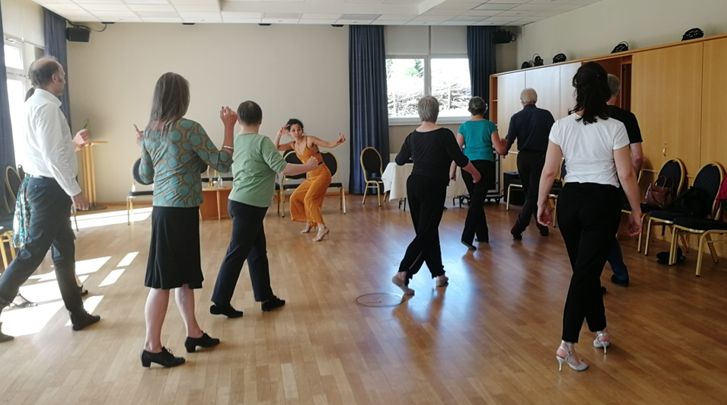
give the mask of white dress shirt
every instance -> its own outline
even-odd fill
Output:
[[[78,167],[73,140],[67,121],[60,108],[62,103],[56,96],[45,90],[37,88],[34,93],[25,103],[25,130],[23,135],[25,143],[24,154],[20,160],[25,172],[30,175],[54,178],[65,192],[71,197],[80,193],[81,189],[76,179]]]

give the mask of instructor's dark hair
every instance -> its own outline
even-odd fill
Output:
[[[575,112],[582,111],[582,116],[577,120],[582,120],[584,124],[595,123],[597,118],[608,119],[607,108],[607,102],[611,95],[607,79],[607,74],[604,68],[599,64],[595,62],[588,62],[581,66],[573,78],[572,83],[576,90],[576,105],[574,108]]]
[[[285,126],[286,130],[287,128],[289,131],[293,124],[294,125],[298,125],[302,128],[300,129],[304,129],[304,127],[303,122],[296,118],[290,118],[287,122]]]

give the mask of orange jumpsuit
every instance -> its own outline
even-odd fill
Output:
[[[326,165],[322,163],[323,159],[317,147],[312,148],[306,147],[301,155],[296,152],[296,155],[301,162],[306,162],[310,157],[314,157],[321,163],[316,169],[309,171],[306,175],[306,180],[297,187],[290,197],[290,203],[291,219],[294,221],[311,223],[313,225],[324,224],[321,213],[323,202],[328,188],[331,182],[332,176],[330,171]]]

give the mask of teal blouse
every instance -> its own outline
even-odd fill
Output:
[[[481,120],[472,120],[464,122],[460,127],[458,132],[464,137],[464,147],[463,151],[466,157],[471,160],[487,160],[491,161],[495,159],[492,142],[492,133],[497,131],[496,125],[488,120],[485,119]]]
[[[139,173],[142,180],[154,183],[153,206],[174,207],[198,207],[202,202],[201,171],[205,164],[221,172],[226,172],[230,170],[232,162],[231,153],[225,150],[220,150],[216,147],[200,124],[188,119],[182,118],[171,126],[167,132],[145,130],[141,145],[141,162]]]

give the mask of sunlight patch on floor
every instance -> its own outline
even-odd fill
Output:
[[[81,229],[85,229],[110,225],[123,224],[127,223],[127,210],[117,210],[115,211],[105,211],[97,213],[90,213],[77,216],[78,228]],[[130,219],[132,223],[136,222],[140,222],[150,218],[152,209],[151,207],[134,208]]]
[[[116,267],[128,267],[138,255],[140,253],[137,251],[133,251],[135,252],[131,252],[127,253],[117,265]]]
[[[115,284],[125,271],[125,269],[118,269],[111,271],[106,277],[99,285],[99,287],[104,287],[109,286]]]
[[[80,276],[83,275],[87,275],[95,273],[100,270],[103,266],[112,257],[108,256],[76,261],[76,274]],[[29,280],[41,282],[56,280],[56,276],[55,271],[49,271],[51,272],[31,276]]]
[[[50,320],[55,315],[64,308],[63,302],[59,300],[55,300],[50,302],[33,307],[21,309],[6,310],[2,312],[3,329],[3,333],[13,336],[22,336],[34,334],[40,332]]]

